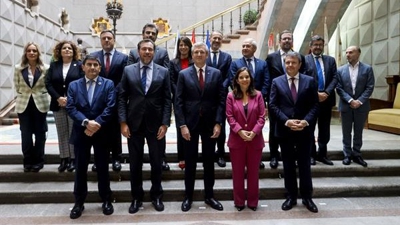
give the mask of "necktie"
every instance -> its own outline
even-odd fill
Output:
[[[248,69],[249,69],[253,77],[254,77],[254,71],[253,67],[251,63],[252,59],[250,58],[248,58],[247,61],[248,65]]]
[[[324,78],[323,73],[319,60],[320,56],[316,56],[315,59],[316,65],[318,76],[318,89],[319,91],[323,91],[324,89]]]
[[[142,87],[145,94],[146,92],[146,86],[147,72],[146,72],[148,68],[148,66],[143,66],[142,69],[143,70],[141,79]]]
[[[212,63],[214,68],[217,68],[217,52],[213,52],[213,59]]]
[[[87,82],[89,83],[88,92],[88,98],[90,105],[92,104],[94,89],[94,80],[91,79]]]
[[[106,58],[106,63],[105,68],[106,74],[108,74],[110,69],[110,54],[112,53],[107,52],[106,54],[105,52]]]
[[[291,91],[291,94],[294,101],[295,103],[297,99],[297,92],[296,87],[294,82],[295,80],[295,78],[290,78],[291,80],[291,89],[290,87]]]
[[[204,86],[204,80],[203,73],[203,69],[199,69],[199,82],[200,88],[203,92]]]

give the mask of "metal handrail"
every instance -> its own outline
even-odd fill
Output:
[[[182,34],[190,31],[194,29],[212,21],[220,17],[230,13],[238,9],[247,4],[249,4],[256,1],[257,0],[245,0],[247,1],[243,1],[243,2],[231,7],[219,13],[205,19],[188,27],[178,31],[180,32],[178,33]],[[156,41],[156,45],[159,45],[164,43],[175,38],[176,38],[177,34],[175,33],[167,37],[160,40]]]

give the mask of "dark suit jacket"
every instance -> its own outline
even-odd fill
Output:
[[[358,100],[362,102],[362,104],[357,110],[360,112],[368,112],[370,109],[370,105],[369,98],[372,94],[374,87],[375,80],[373,71],[372,67],[364,63],[359,62],[358,76],[356,81],[355,94],[353,94],[353,89],[351,83],[349,69],[349,64],[344,65],[338,68],[338,82],[336,90],[340,98],[339,105],[339,111],[346,112],[351,110],[349,102],[350,99]]]
[[[280,137],[290,137],[292,133],[298,131],[291,131],[285,124],[288,119],[294,119],[305,120],[310,124],[302,132],[307,135],[313,135],[314,131],[314,125],[316,120],[319,107],[317,89],[313,78],[304,74],[299,74],[299,79],[297,95],[297,101],[294,102],[288,82],[287,76],[285,75],[280,76],[272,81],[269,106],[276,119],[276,125],[275,136]]]
[[[114,86],[117,87],[120,82],[124,68],[127,64],[128,58],[128,56],[116,50],[115,51],[111,61],[110,70],[108,74],[108,76],[105,71],[104,56],[103,50],[99,50],[101,51],[94,52],[91,54],[99,58],[102,66],[99,76],[104,77],[113,81],[114,82]],[[116,87],[116,91],[118,90]]]
[[[225,52],[221,51],[219,51],[219,56],[216,69],[218,69],[220,70],[223,81],[223,85],[227,92],[229,86],[233,85],[230,83],[229,76],[229,72],[232,61],[232,59],[231,55]],[[213,66],[211,58],[212,53],[210,52],[206,62],[207,65],[212,67]]]
[[[155,54],[154,52],[153,62],[168,69],[170,61],[169,58],[167,50],[161,47],[157,46],[156,45]],[[140,61],[137,48],[130,50],[127,66],[128,65],[130,65],[136,63]]]
[[[47,72],[45,81],[47,90],[51,97],[50,110],[55,111],[59,111],[60,107],[57,101],[58,97],[66,97],[69,84],[73,81],[78,79],[84,76],[82,69],[82,63],[79,61],[72,61],[65,80],[64,81],[63,74],[63,64],[62,60],[58,60],[60,61],[51,62],[49,70]]]
[[[167,69],[154,63],[153,64],[153,72],[152,81],[148,91],[145,95],[141,82],[140,67],[140,63],[136,63],[125,67],[120,87],[118,99],[118,109],[119,121],[127,123],[131,132],[138,131],[143,119],[145,119],[148,131],[156,133],[161,125],[170,125],[171,109],[171,99],[170,80],[169,73]]]
[[[108,79],[98,76],[95,89],[93,94],[92,105],[89,104],[88,94],[87,90],[85,77],[81,78],[70,83],[68,90],[67,100],[67,104],[66,109],[69,115],[74,121],[73,128],[74,132],[72,132],[71,137],[73,144],[76,139],[77,135],[85,135],[83,131],[87,128],[81,125],[84,119],[94,120],[102,126],[102,127],[111,120],[112,110],[113,112],[115,105],[115,98],[114,85],[112,81]]]
[[[205,73],[205,83],[204,90],[201,91],[195,66],[194,65],[182,71],[179,74],[176,93],[175,117],[178,127],[185,125],[191,130],[197,126],[201,115],[207,123],[206,126],[212,129],[216,123],[222,124],[223,120],[223,116],[225,105],[225,97],[221,74],[219,70],[212,67],[206,66]]]
[[[272,82],[273,80],[281,75],[285,74],[285,70],[282,66],[282,62],[280,53],[280,49],[268,55],[266,59],[268,65],[269,75],[270,76],[269,81]],[[305,58],[302,54],[301,56],[302,60],[302,64],[300,70],[299,68],[299,73],[306,74],[308,75],[308,70],[307,65],[305,62]],[[269,88],[267,97],[267,101],[269,99],[269,95],[271,84],[269,84]]]
[[[252,75],[254,79],[254,85],[255,89],[261,91],[262,95],[265,100],[268,95],[268,94],[270,79],[267,62],[259,59],[258,58],[254,58],[255,62],[255,69],[254,67],[255,74],[252,74]],[[232,85],[233,80],[236,73],[239,69],[243,67],[247,67],[247,63],[246,59],[243,57],[241,58],[236,60],[232,62],[230,69],[230,85]]]
[[[178,81],[178,76],[180,71],[182,70],[181,65],[181,60],[176,58],[170,61],[169,71],[170,75],[171,83],[171,89],[173,96],[174,101],[175,99],[176,85]],[[193,65],[193,60],[191,59],[189,59],[189,67]]]
[[[327,100],[326,101],[329,105],[334,106],[336,103],[336,97],[335,90],[337,83],[337,68],[335,60],[332,56],[322,55],[322,58],[324,66],[325,89],[324,92],[326,92],[329,96]],[[306,75],[309,75],[313,77],[316,83],[316,84],[318,88],[318,74],[315,62],[315,57],[311,54],[305,56],[305,61],[307,65],[308,70],[308,74]]]

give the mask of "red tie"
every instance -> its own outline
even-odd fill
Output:
[[[105,53],[106,57],[106,63],[105,68],[106,74],[108,74],[110,69],[110,53]]]
[[[199,69],[199,82],[200,88],[203,92],[204,87],[204,83],[203,70],[201,69]]]

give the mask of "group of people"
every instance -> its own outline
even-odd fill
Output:
[[[155,45],[158,31],[154,24],[146,24],[142,31],[142,39],[128,56],[114,49],[115,37],[111,30],[103,30],[100,35],[102,50],[87,55],[81,61],[78,47],[70,41],[62,41],[55,46],[50,67],[42,62],[38,45],[31,42],[25,46],[21,62],[15,69],[14,83],[17,94],[16,110],[19,116],[25,172],[37,172],[43,168],[47,127],[46,118],[48,109],[53,111],[58,135],[61,162],[58,171],[75,171],[75,183],[74,188],[75,204],[70,213],[70,219],[80,218],[87,194],[87,173],[92,147],[94,152],[94,164],[91,170],[97,172],[99,194],[103,202],[102,209],[105,216],[114,213],[108,166],[111,152],[111,162],[113,171],[121,171],[122,136],[127,137],[132,201],[128,213],[137,213],[142,205],[144,196],[142,172],[145,140],[148,146],[151,169],[151,203],[157,211],[164,211],[162,179],[162,172],[170,169],[166,159],[166,133],[170,125],[172,108],[175,114],[179,167],[184,170],[185,195],[180,209],[185,212],[191,209],[194,190],[200,137],[204,172],[204,202],[215,210],[223,210],[223,205],[214,197],[214,162],[225,168],[225,126],[226,120],[230,127],[227,143],[232,167],[234,205],[239,212],[246,206],[253,211],[257,210],[259,198],[259,169],[264,168],[262,153],[265,143],[262,130],[268,117],[270,128],[269,132],[270,168],[277,168],[281,159],[283,164],[286,199],[282,206],[282,210],[289,210],[297,204],[299,188],[303,204],[312,212],[319,212],[312,199],[311,165],[318,161],[328,165],[334,165],[327,155],[327,146],[330,136],[331,111],[336,102],[335,89],[340,97],[339,108],[342,118],[344,165],[349,165],[352,161],[366,167],[367,163],[361,158],[362,131],[369,109],[369,99],[374,87],[374,77],[372,69],[369,65],[359,62],[360,48],[353,45],[346,50],[347,64],[337,69],[335,59],[323,54],[324,40],[320,35],[313,36],[310,42],[311,53],[305,56],[293,51],[293,34],[285,29],[280,35],[280,49],[268,55],[266,61],[256,58],[257,43],[250,37],[242,42],[242,57],[233,61],[229,54],[221,50],[223,35],[220,31],[213,31],[210,36],[210,48],[204,43],[192,43],[188,37],[179,37],[175,58],[170,61],[166,50]],[[314,133],[318,123],[317,148]],[[299,172],[300,188],[297,184],[296,168]],[[351,134],[354,127],[353,146]]]

